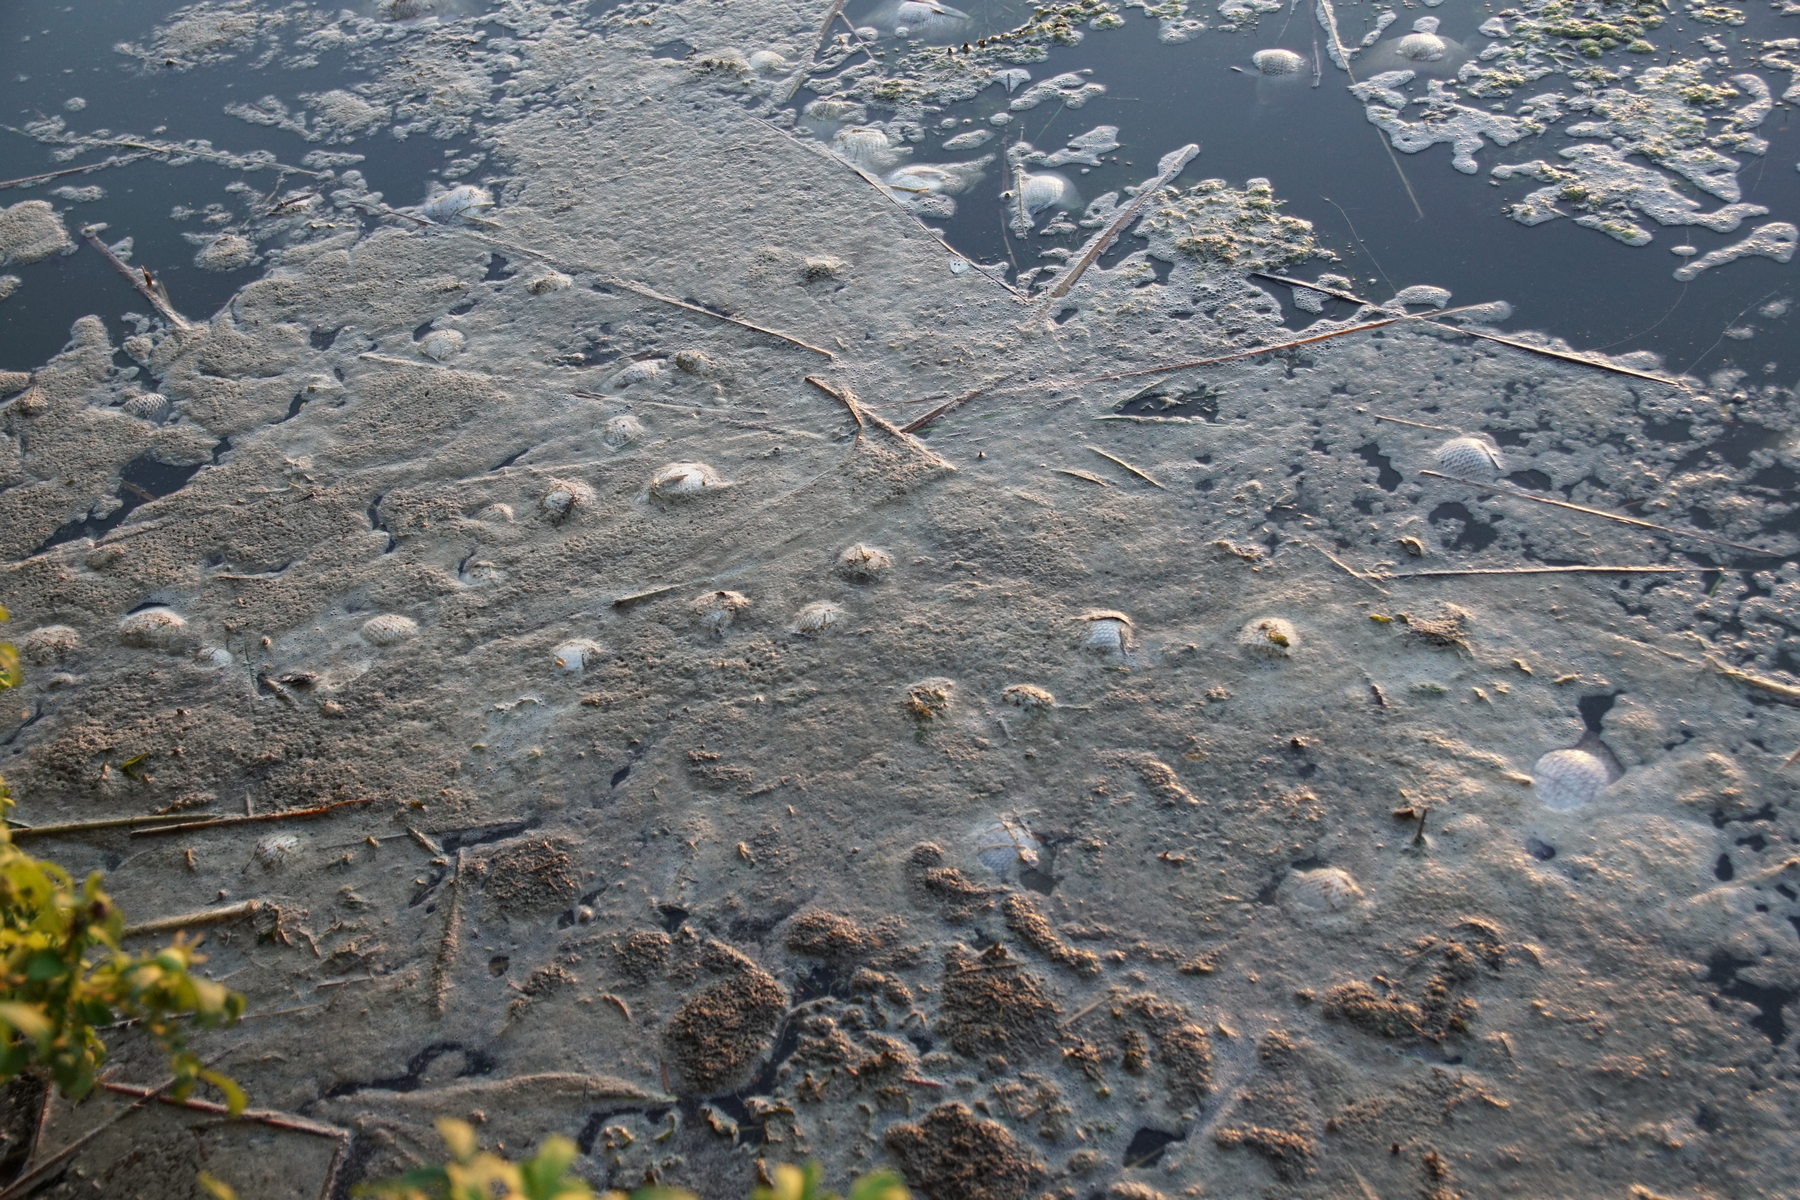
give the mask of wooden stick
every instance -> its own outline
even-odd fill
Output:
[[[171,1077],[156,1089],[143,1089],[145,1094],[134,1103],[108,1116],[93,1128],[82,1134],[40,1164],[30,1169],[5,1188],[0,1190],[0,1200],[18,1200],[38,1190],[38,1185],[59,1169],[81,1149],[128,1115],[146,1106],[157,1096],[176,1083],[176,1077]]]
[[[461,883],[466,851],[459,847],[449,885],[443,938],[433,965],[432,980],[433,1003],[435,1014],[440,1018],[445,1015],[451,984],[451,977],[459,947],[459,922]]]
[[[134,162],[149,156],[146,151],[122,157],[114,157],[100,162],[0,182],[0,190],[31,186],[63,177],[94,172]]]
[[[185,330],[192,328],[191,324],[171,307],[163,297],[146,281],[149,275],[147,271],[140,277],[91,231],[84,230],[84,238],[98,252],[138,291],[145,297],[158,312],[176,328]]]
[[[255,914],[263,903],[253,899],[235,904],[171,917],[157,919],[139,924],[127,926],[122,930],[122,936],[130,937],[153,933],[176,931],[200,925],[215,924]]]
[[[954,411],[1010,376],[1000,376],[944,403],[901,427],[902,431],[909,434],[916,433],[928,426],[940,418]]]
[[[1376,582],[1376,576],[1360,572],[1327,551],[1321,546],[1309,542],[1304,544],[1308,545],[1346,573],[1374,588],[1384,596],[1392,595]]]
[[[951,471],[955,469],[951,464],[936,454],[904,429],[895,426],[873,410],[862,409],[853,393],[846,388],[835,388],[814,376],[806,376],[806,381],[840,401],[855,414],[860,413],[868,422],[921,455],[934,465]]]
[[[298,1116],[272,1110],[246,1109],[231,1119],[260,1124],[274,1128],[320,1137],[339,1139],[348,1137],[347,1131]],[[159,1094],[167,1088],[150,1089],[124,1083],[102,1082],[99,1086],[104,1090],[117,1094],[136,1097],[144,1101],[154,1100],[165,1105],[216,1115],[231,1115],[227,1105],[198,1099],[179,1099]]]
[[[1676,537],[1719,545],[1768,558],[1782,557],[1778,552],[1737,543],[1696,532],[1684,531],[1629,517],[1541,496],[1515,488],[1505,487],[1458,478],[1425,469],[1421,475],[1467,485],[1492,493],[1557,507]]]
[[[1035,315],[1040,317],[1046,314],[1050,305],[1065,296],[1085,272],[1112,243],[1123,229],[1137,218],[1153,196],[1169,183],[1199,152],[1199,145],[1189,144],[1171,155],[1167,161],[1171,163],[1153,180],[1144,186],[1131,203],[1091,240],[1072,266],[1046,294]]]
[[[1568,362],[1613,372],[1669,386],[1685,392],[1690,390],[1687,384],[1680,380],[1617,365],[1607,361],[1586,356],[1552,349],[1461,326],[1444,325],[1423,314],[1420,319],[1467,335]]]
[[[374,798],[358,798],[297,810],[289,810],[246,816],[236,816],[136,830],[130,835],[134,838],[163,835],[167,833],[202,830],[228,826],[296,820],[308,820],[323,816],[341,808],[371,804]]]
[[[1158,480],[1127,462],[1093,446],[1085,446],[1088,450],[1114,463],[1123,469],[1160,489],[1167,490]]]
[[[1410,427],[1439,432],[1460,432],[1452,428],[1425,424],[1387,416],[1376,413],[1375,418],[1377,422],[1385,422],[1399,424]]]
[[[1679,574],[1700,573],[1717,568],[1692,567],[1688,568],[1631,566],[1576,566],[1443,570],[1396,573],[1381,572],[1377,577],[1384,580],[1481,576],[1529,575],[1576,573],[1629,574]]]
[[[809,375],[804,377],[806,382],[842,403],[852,417],[859,432],[865,428],[863,417],[853,397],[848,394],[834,389],[816,376]]]
[[[820,355],[831,361],[836,361],[836,355],[832,352],[790,335],[700,306],[665,295],[645,285],[623,279],[605,279],[606,283],[651,299],[772,337]]]
[[[1709,655],[1705,660],[1716,672],[1726,677],[1790,701],[1800,701],[1800,689],[1777,681],[1750,674],[1723,664]]]
[[[1264,346],[1216,357],[1157,366],[1061,383],[1056,386],[1068,387],[1162,374],[1189,368],[1216,365],[1241,359],[1274,353],[1350,334],[1372,330],[1408,320],[1423,319],[1404,315],[1386,317],[1375,321],[1365,322],[1284,343]]]
[[[9,830],[11,838],[15,842],[32,838],[109,829],[172,823],[192,823],[193,818],[190,813],[169,813],[62,823],[30,827],[14,827]]]
[[[1108,487],[1113,486],[1110,482],[1100,477],[1084,471],[1060,468],[1052,468],[1053,472],[1062,474],[1092,483],[1102,487]]]
[[[1253,271],[1249,273],[1252,277],[1262,278],[1293,287],[1299,287],[1322,293],[1338,299],[1374,307],[1379,306],[1350,292],[1326,286],[1316,282],[1311,282],[1262,271]]]

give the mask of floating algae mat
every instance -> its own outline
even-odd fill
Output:
[[[354,7],[233,3],[11,7],[1,197],[0,590],[28,675],[0,718],[0,766],[33,827],[32,851],[105,881],[133,922],[201,914],[206,971],[247,997],[247,1020],[196,1044],[248,1090],[256,1122],[111,1094],[46,1112],[16,1083],[4,1108],[9,1178],[92,1131],[35,1194],[191,1197],[202,1169],[248,1197],[333,1197],[443,1155],[434,1120],[461,1118],[510,1157],[559,1132],[593,1184],[743,1196],[779,1163],[818,1159],[833,1185],[885,1165],[930,1200],[1188,1196],[1780,1196],[1800,1150],[1800,767],[1800,443],[1795,440],[1793,21],[1781,8],[1321,4],[998,6],[390,1]],[[113,1083],[155,1089],[164,1064],[134,1029],[111,1030]]]

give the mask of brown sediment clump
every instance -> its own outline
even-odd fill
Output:
[[[1092,952],[1073,949],[1057,937],[1049,921],[1030,898],[1022,894],[1012,894],[1001,905],[1007,925],[1023,941],[1050,961],[1067,967],[1083,978],[1095,977],[1100,970],[1098,957]]]
[[[788,1005],[786,993],[767,972],[725,948],[729,957],[741,960],[741,966],[727,978],[706,987],[682,1005],[669,1020],[663,1035],[664,1047],[688,1094],[713,1095],[739,1083],[767,1046]],[[706,965],[711,967],[726,956],[707,956]]]
[[[915,846],[908,856],[906,867],[907,878],[916,896],[928,905],[944,906],[946,918],[953,921],[969,920],[974,914],[990,909],[996,890],[974,883],[959,869],[945,865],[946,853],[939,845],[927,842]]]
[[[651,977],[662,972],[669,960],[672,940],[668,934],[658,930],[633,933],[624,938],[614,951],[615,960],[621,973],[638,984],[647,983]]]
[[[900,1123],[888,1129],[883,1141],[907,1182],[932,1200],[1025,1200],[1036,1193],[1045,1176],[1044,1168],[1019,1147],[1005,1127],[993,1121],[979,1120],[961,1103],[950,1103],[933,1108],[918,1124]]]
[[[832,962],[845,962],[863,957],[876,947],[879,940],[850,918],[821,910],[813,910],[797,916],[790,921],[786,943],[788,949],[795,953]]]
[[[565,840],[527,839],[503,848],[488,857],[478,868],[486,877],[483,896],[509,915],[523,915],[567,906],[580,896],[575,864]]]
[[[1007,957],[1003,946],[996,945],[978,957],[958,943],[945,953],[939,1030],[957,1052],[973,1059],[1009,1053],[1031,1055],[1056,1042],[1058,1006],[1037,977]]]

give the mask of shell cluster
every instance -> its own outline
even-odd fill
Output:
[[[1505,461],[1495,445],[1481,438],[1464,436],[1452,439],[1439,446],[1436,452],[1438,464],[1444,473],[1461,478],[1481,480],[1491,479],[1506,469]]]
[[[65,625],[51,625],[35,629],[24,638],[20,645],[20,654],[29,662],[43,667],[61,662],[80,647],[80,638],[77,630]]]
[[[445,362],[463,350],[465,343],[462,333],[453,329],[440,329],[430,331],[418,344],[418,352],[423,356],[436,362]]]
[[[1560,812],[1576,810],[1586,805],[1609,782],[1610,773],[1605,762],[1597,755],[1578,747],[1550,751],[1538,760],[1533,770],[1533,781],[1540,800],[1546,808]]]
[[[603,650],[597,643],[587,639],[574,639],[557,647],[553,652],[553,662],[559,672],[570,674],[580,674],[588,666],[598,661],[603,656]]]
[[[603,428],[602,441],[610,450],[620,450],[640,438],[644,432],[644,426],[638,418],[630,414],[620,414],[609,419]]]
[[[865,583],[874,582],[886,574],[892,567],[892,557],[885,551],[859,542],[844,549],[837,558],[837,573],[852,582]]]
[[[553,480],[540,501],[540,508],[553,524],[559,524],[568,519],[581,507],[594,505],[596,495],[590,487],[578,481]]]
[[[1366,895],[1352,876],[1338,868],[1322,868],[1313,870],[1292,872],[1283,882],[1278,894],[1290,908],[1304,914],[1325,915],[1341,913],[1361,903]]]
[[[1284,49],[1263,49],[1252,54],[1252,62],[1260,74],[1267,76],[1286,76],[1298,74],[1304,68],[1306,60],[1296,52]]]
[[[649,485],[649,494],[660,499],[679,499],[695,496],[707,491],[714,491],[729,486],[713,468],[705,463],[689,462],[678,462],[665,465],[654,472]]]
[[[1130,650],[1132,643],[1132,622],[1126,614],[1111,610],[1091,610],[1082,614],[1079,619],[1086,623],[1080,637],[1081,648],[1090,653],[1105,656],[1122,656]]]
[[[841,623],[847,616],[846,610],[834,603],[827,601],[819,601],[804,606],[796,615],[791,631],[803,635],[818,635]]]
[[[717,590],[705,593],[695,599],[692,607],[701,624],[714,638],[722,638],[739,613],[751,607],[751,601],[739,592],[727,590]]]
[[[1035,870],[1039,866],[1042,843],[1019,818],[1009,814],[977,827],[970,836],[975,859],[1000,878],[1009,879],[1026,870]]]
[[[145,649],[167,649],[186,634],[187,622],[181,615],[168,608],[154,607],[131,614],[124,618],[119,627],[119,640],[123,645]]]
[[[1297,633],[1293,625],[1284,619],[1271,617],[1254,620],[1245,625],[1239,633],[1238,642],[1247,651],[1256,656],[1268,659],[1289,658],[1298,642]]]
[[[364,622],[360,630],[362,638],[372,645],[384,647],[396,645],[417,636],[419,629],[417,622],[403,615],[388,613],[377,615]]]

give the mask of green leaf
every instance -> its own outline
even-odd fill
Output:
[[[16,647],[10,643],[0,643],[0,689],[16,687],[22,685],[23,677],[18,654]]]
[[[848,1200],[909,1200],[909,1193],[898,1176],[889,1170],[880,1170],[861,1177],[852,1185]]]
[[[30,1004],[15,1002],[0,1002],[0,1023],[18,1032],[21,1036],[37,1041],[43,1041],[52,1035],[53,1027],[51,1023],[38,1008]]]
[[[213,1200],[237,1200],[237,1194],[231,1186],[204,1171],[200,1171],[197,1178],[200,1185]]]
[[[199,1078],[217,1089],[224,1094],[227,1107],[231,1116],[235,1117],[241,1115],[247,1104],[247,1098],[241,1087],[229,1078],[215,1071],[202,1070],[196,1073]]]

